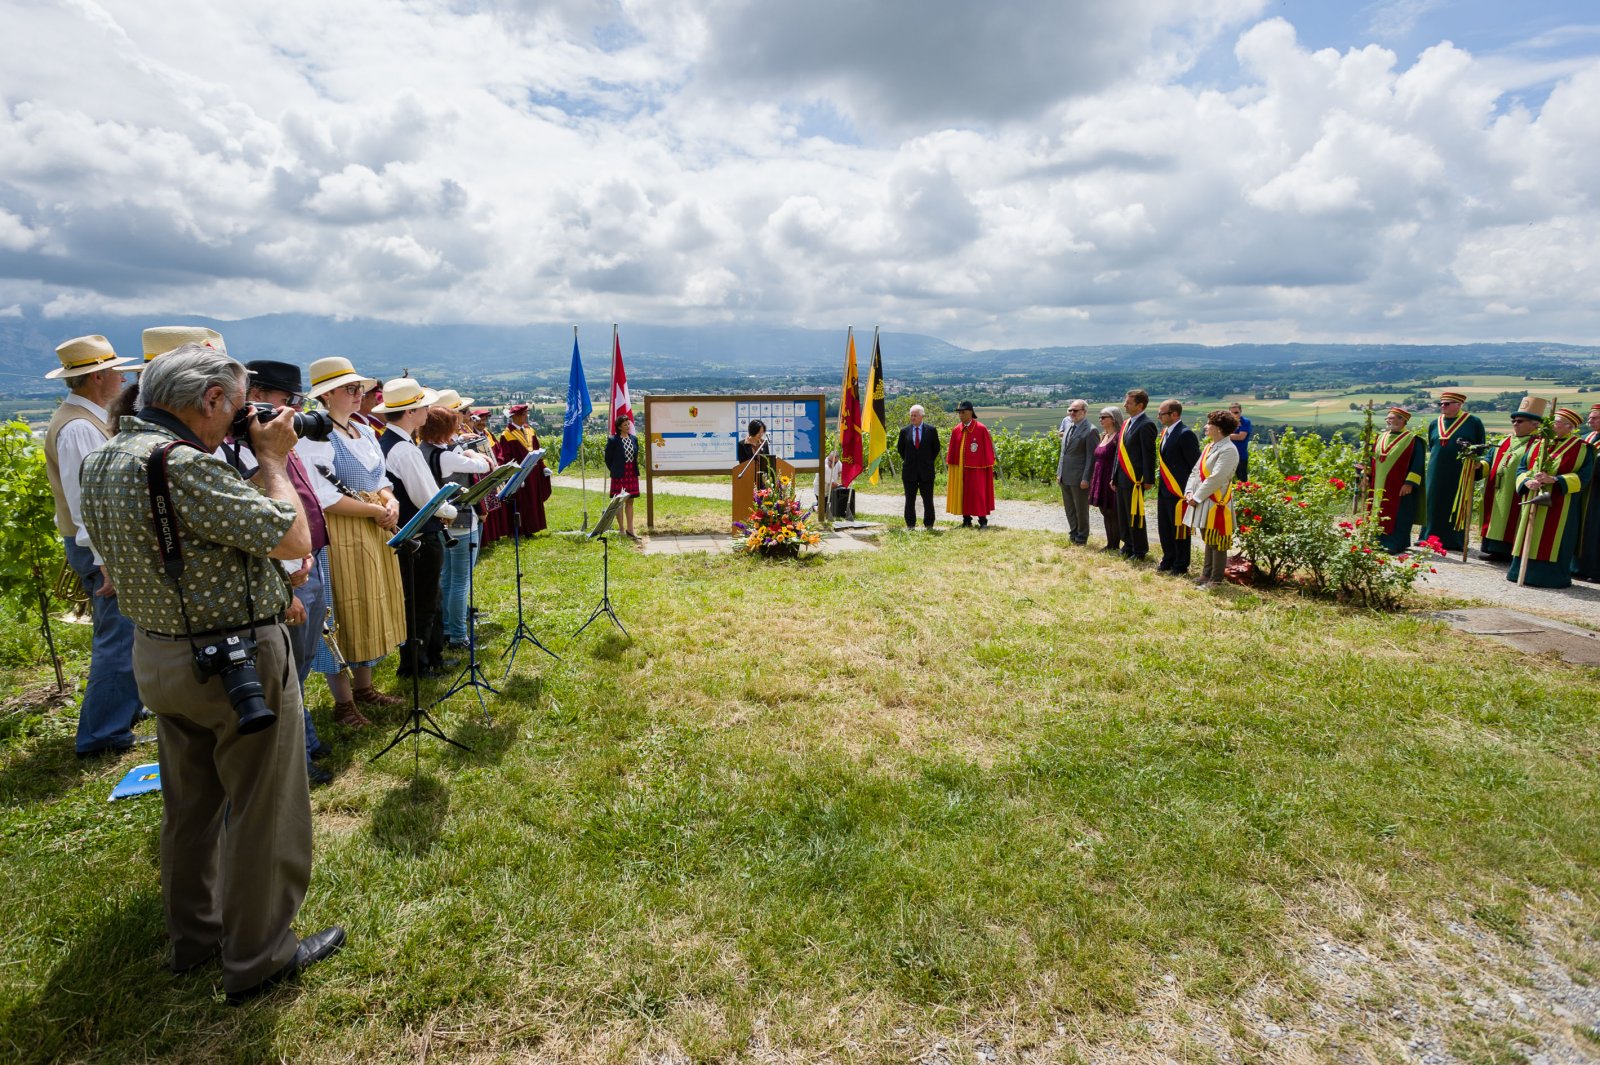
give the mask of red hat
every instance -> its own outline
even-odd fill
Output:
[[[483,408],[474,408],[469,412],[472,417],[477,418],[487,417],[491,414],[490,410]]]
[[[518,403],[510,406],[508,410],[510,414],[526,413],[529,409],[529,403]]]
[[[1388,413],[1396,415],[1400,417],[1403,423],[1408,422],[1411,416],[1411,412],[1404,408],[1396,406],[1390,406]]]

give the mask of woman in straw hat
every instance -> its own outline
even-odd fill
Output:
[[[405,621],[401,574],[394,552],[385,543],[398,524],[398,507],[386,476],[383,452],[374,431],[357,419],[363,395],[376,382],[359,374],[345,357],[328,357],[311,363],[309,395],[322,403],[337,428],[326,442],[303,440],[297,446],[305,463],[337,482],[340,498],[324,509],[329,544],[319,564],[324,566],[324,579],[333,591],[329,623],[337,628],[335,641],[351,674],[346,675],[326,643],[319,652],[313,667],[324,674],[335,699],[335,721],[355,728],[369,723],[359,708],[396,706],[402,701],[374,689],[371,669],[405,639]]]

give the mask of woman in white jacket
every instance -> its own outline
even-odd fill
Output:
[[[1238,429],[1238,418],[1229,411],[1219,410],[1208,414],[1205,428],[1206,442],[1188,480],[1185,491],[1185,524],[1200,534],[1206,544],[1202,577],[1196,581],[1196,586],[1222,585],[1225,580],[1225,568],[1234,528],[1232,495],[1233,479],[1239,460],[1238,450],[1229,436]]]

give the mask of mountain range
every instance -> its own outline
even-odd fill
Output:
[[[564,381],[574,336],[571,324],[486,325],[468,324],[410,324],[385,320],[280,314],[230,321],[193,316],[47,316],[36,310],[15,309],[0,319],[0,393],[18,395],[57,391],[60,386],[41,377],[58,364],[52,350],[64,339],[94,333],[105,334],[119,353],[139,357],[141,329],[152,324],[198,324],[219,330],[236,357],[281,359],[305,365],[323,355],[343,354],[368,373],[384,378],[408,369],[424,377],[430,372]],[[1148,368],[1233,370],[1329,362],[1499,363],[1512,370],[1518,361],[1535,358],[1580,362],[1600,361],[1600,348],[1537,342],[1456,345],[1338,344],[1261,344],[1214,346],[1194,344],[1095,345],[973,350],[921,333],[884,333],[880,339],[889,373],[970,373],[977,377],[1060,369],[1081,372]],[[708,379],[813,373],[842,365],[844,341],[840,331],[729,324],[690,326],[627,325],[620,334],[630,377],[693,373]],[[581,323],[578,334],[590,380],[605,377],[609,359],[610,326]],[[858,358],[864,376],[871,353],[871,332],[857,331]]]

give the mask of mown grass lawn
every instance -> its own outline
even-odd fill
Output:
[[[1319,991],[1296,962],[1308,935],[1327,934],[1393,961],[1400,986],[1412,977],[1393,922],[1469,924],[1515,951],[1553,896],[1581,931],[1566,945],[1574,970],[1592,965],[1600,848],[1595,672],[1530,660],[1420,619],[1348,612],[1296,598],[1208,594],[1034,532],[889,534],[880,550],[777,566],[735,557],[613,554],[613,595],[632,640],[599,626],[570,639],[600,594],[597,545],[541,535],[523,553],[533,626],[563,660],[523,652],[486,725],[469,696],[456,696],[438,718],[473,754],[425,740],[415,781],[409,748],[368,764],[395,724],[357,734],[333,728],[335,783],[313,793],[317,860],[300,930],[346,924],[351,944],[300,984],[238,1010],[224,1005],[215,971],[177,980],[164,969],[154,798],[107,805],[111,782],[138,759],[82,766],[72,758],[68,715],[11,715],[0,752],[0,921],[0,1059],[397,1062],[406,1061],[915,1060],[943,1041],[953,1061],[983,1043],[1004,1059],[1034,1053],[1055,1061],[1104,1044],[1204,1061],[1216,1048],[1183,1035],[1184,1017],[1223,1016],[1233,1046],[1260,1053],[1246,1002],[1293,1026],[1315,1013]],[[480,567],[489,654],[498,656],[514,616],[509,542]],[[724,505],[664,496],[666,528],[715,528]],[[1383,1042],[1382,1025],[1323,1033],[1314,1055]],[[1133,1023],[1163,996],[1179,1034]],[[576,525],[576,492],[557,491],[552,524]],[[318,725],[328,720],[327,690],[312,682]],[[1493,1027],[1472,1046],[1510,1047]]]

